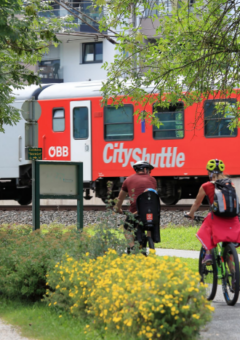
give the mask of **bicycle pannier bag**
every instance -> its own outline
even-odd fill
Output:
[[[229,179],[222,179],[220,180],[215,181],[217,182],[212,182],[215,186],[214,199],[213,203],[210,206],[213,213],[218,216],[223,217],[234,217],[238,215],[239,211],[239,202],[235,187]]]

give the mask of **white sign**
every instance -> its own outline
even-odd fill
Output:
[[[105,145],[103,152],[103,159],[104,163],[118,163],[122,164],[122,167],[126,167],[130,162],[131,166],[137,161],[142,160],[146,161],[150,163],[157,168],[172,168],[177,167],[179,168],[184,166],[185,162],[185,154],[182,152],[178,152],[178,147],[162,147],[161,152],[157,153],[148,153],[147,148],[124,148],[124,143],[109,143]],[[133,159],[134,161],[129,161]]]
[[[49,163],[50,164],[40,164],[40,195],[77,195],[77,166],[71,163],[62,165]]]
[[[68,157],[69,153],[68,147],[66,146],[52,146],[48,149],[48,153],[51,158],[56,157]]]

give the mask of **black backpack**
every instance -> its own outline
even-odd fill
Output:
[[[217,182],[211,182],[215,185],[214,200],[212,204],[210,204],[211,211],[216,215],[222,217],[234,217],[238,215],[239,211],[239,202],[235,187],[233,185],[230,179],[226,178],[227,179],[222,179],[215,181]]]

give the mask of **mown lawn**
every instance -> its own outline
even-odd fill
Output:
[[[122,334],[108,333],[103,329],[92,331],[85,333],[85,326],[91,323],[91,320],[81,319],[83,320],[76,319],[62,312],[59,318],[60,313],[54,312],[43,303],[39,302],[34,303],[19,301],[12,301],[6,300],[2,297],[0,297],[0,316],[5,322],[15,326],[21,333],[21,335],[31,339],[44,340],[100,340],[128,340],[121,335]],[[131,340],[131,335],[127,338]]]
[[[163,229],[161,229],[161,243],[155,244],[156,249],[157,248],[174,249],[191,250],[200,250],[201,246],[200,242],[198,240],[195,236],[199,228],[197,227],[185,227],[170,225],[170,226]]]

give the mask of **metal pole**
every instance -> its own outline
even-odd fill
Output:
[[[33,230],[41,229],[40,228],[40,193],[39,174],[39,163],[38,165],[34,159],[32,162],[33,170],[34,168],[32,179],[33,177],[32,184],[32,191],[33,197],[32,195],[33,219]]]
[[[35,165],[35,160],[32,160],[32,218],[33,230],[37,229],[36,228],[35,219],[36,221],[36,205],[35,188],[35,182],[36,184],[35,175],[36,175],[35,173],[36,163]]]
[[[83,163],[80,163],[79,165],[78,178],[78,190],[79,190],[78,194],[80,198],[80,199],[77,200],[77,228],[78,230],[83,229]]]

